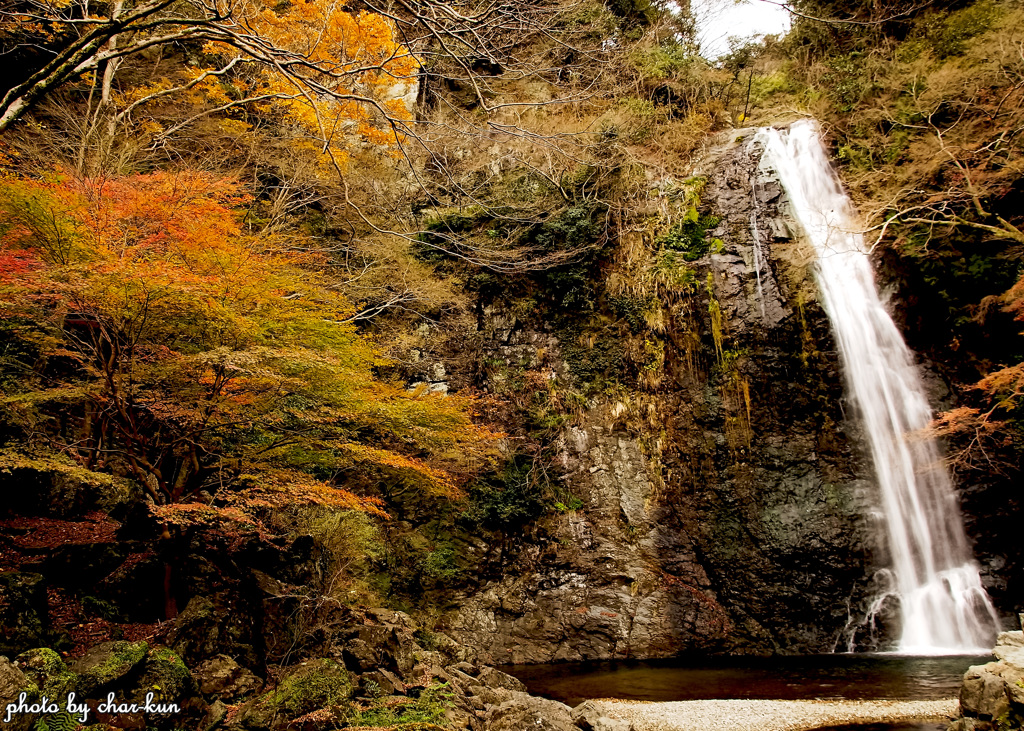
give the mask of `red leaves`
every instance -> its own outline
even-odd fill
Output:
[[[19,284],[24,283],[25,279],[41,267],[42,263],[37,255],[32,251],[12,249],[14,250],[0,250],[0,286],[11,284]]]
[[[23,534],[13,540],[17,548],[30,550],[45,548],[54,548],[69,544],[106,543],[115,541],[115,532],[121,525],[102,512],[94,511],[82,516],[82,521],[69,521],[38,517],[21,517],[0,521],[0,526],[7,532],[15,532]]]

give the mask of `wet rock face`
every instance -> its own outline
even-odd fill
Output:
[[[658,387],[595,400],[579,422],[561,433],[559,455],[550,469],[566,493],[579,497],[580,506],[542,518],[498,578],[468,596],[446,629],[458,640],[481,650],[487,662],[527,663],[624,657],[662,657],[688,652],[808,652],[832,650],[862,597],[869,565],[867,462],[855,449],[855,427],[848,421],[838,358],[811,276],[812,254],[789,229],[780,185],[759,168],[759,151],[742,138],[712,153],[702,202],[721,221],[708,235],[723,240],[720,249],[693,263],[697,285],[688,298],[662,302],[666,317],[665,377]],[[487,353],[531,363],[543,347],[544,370],[566,375],[557,334],[538,326],[526,327],[495,305],[487,306],[481,328]]]

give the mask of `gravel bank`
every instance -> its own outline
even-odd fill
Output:
[[[928,701],[842,701],[711,700],[668,702],[601,701],[597,703],[609,717],[632,721],[637,731],[804,731],[821,727],[847,724],[910,721],[948,721],[958,713],[958,701],[954,699]]]

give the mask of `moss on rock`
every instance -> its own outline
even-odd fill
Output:
[[[48,648],[36,648],[20,654],[15,660],[15,664],[26,676],[33,683],[40,689],[40,694],[52,700],[64,700],[69,693],[75,690],[78,684],[78,676],[69,670],[62,658],[53,650]]]
[[[329,659],[316,659],[291,669],[282,679],[276,689],[264,694],[251,703],[244,713],[242,723],[245,728],[256,729],[272,729],[286,726],[291,720],[320,709],[346,706],[353,693],[353,685],[349,673],[338,663]]]
[[[106,687],[123,678],[139,665],[147,655],[148,646],[146,642],[113,641],[100,644],[92,648],[81,658],[74,663],[71,669],[79,675],[79,689],[83,696],[88,696]]]
[[[178,701],[196,692],[196,685],[189,669],[174,651],[166,647],[155,647],[149,649],[142,664],[141,675],[130,693],[130,697],[139,702],[143,701],[149,692],[154,694],[154,701],[158,703]]]

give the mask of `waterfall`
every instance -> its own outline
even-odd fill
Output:
[[[874,284],[873,272],[852,204],[831,167],[814,122],[798,121],[784,131],[764,127],[756,137],[764,147],[763,162],[776,171],[796,219],[817,253],[817,280],[839,349],[848,386],[863,423],[881,497],[892,581],[890,594],[898,597],[903,625],[897,651],[910,654],[987,653],[998,629],[998,618],[985,591],[965,533],[954,490],[936,441],[922,434],[933,418],[913,358],[894,322],[884,308]]]

